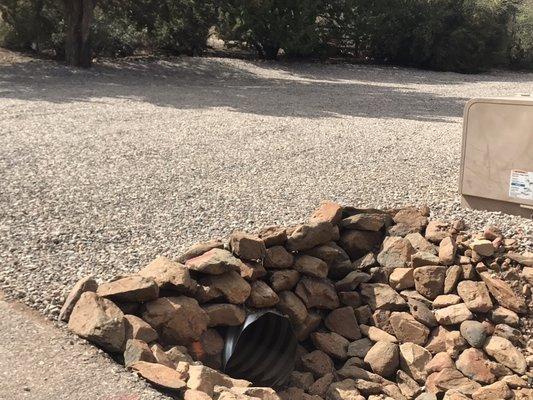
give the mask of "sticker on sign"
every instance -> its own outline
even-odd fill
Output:
[[[512,170],[510,178],[509,197],[527,200],[533,200],[533,172],[531,172],[520,170]]]

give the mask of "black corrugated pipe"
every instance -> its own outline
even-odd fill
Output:
[[[275,311],[268,310],[249,314],[241,326],[228,328],[222,360],[222,368],[225,373],[235,378],[250,380],[255,386],[279,387],[286,383],[294,369],[297,345],[297,340],[288,318]]]

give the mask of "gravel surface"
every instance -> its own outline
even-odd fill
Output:
[[[255,229],[268,224],[297,222],[307,217],[322,198],[336,200],[345,204],[377,207],[428,203],[437,217],[465,219],[474,229],[496,223],[509,235],[518,234],[523,246],[531,246],[532,221],[493,213],[462,210],[456,196],[460,153],[462,110],[468,98],[533,92],[533,74],[501,72],[474,76],[372,66],[271,63],[212,58],[180,58],[172,60],[100,63],[89,71],[79,71],[45,61],[7,59],[0,63],[0,255],[0,285],[10,297],[18,298],[49,316],[55,316],[73,282],[89,273],[103,279],[137,270],[159,254],[174,257],[193,242],[227,234],[236,228]]]
[[[21,305],[2,301],[0,292],[0,369],[0,399],[13,400],[146,400],[163,400],[172,398],[155,390],[113,361],[102,351],[75,336],[55,328],[50,321],[43,320],[40,314]]]

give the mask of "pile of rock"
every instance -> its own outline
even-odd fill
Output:
[[[184,399],[317,399],[338,400],[417,399],[478,400],[501,399],[533,399],[532,379],[533,343],[529,335],[533,277],[533,255],[516,253],[514,239],[504,239],[498,229],[492,227],[479,234],[468,234],[461,222],[428,221],[429,209],[415,207],[386,211],[346,207],[324,201],[306,223],[291,228],[269,227],[255,234],[235,232],[225,241],[215,240],[193,246],[176,261],[160,257],[134,275],[98,285],[92,278],[83,279],[74,287],[60,314],[72,331],[109,352],[122,354],[126,366],[157,386],[184,392]],[[273,308],[289,317],[300,344],[294,371],[286,388],[254,388],[250,382],[229,377],[220,372],[224,327],[242,324],[249,310]]]

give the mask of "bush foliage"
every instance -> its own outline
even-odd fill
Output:
[[[221,38],[235,42],[254,51],[260,58],[275,59],[281,51],[287,56],[319,58],[336,57],[351,57],[361,61],[398,64],[440,70],[446,70],[470,73],[496,67],[533,68],[533,0],[272,0],[111,0],[97,3],[92,28],[91,42],[94,54],[114,57],[131,55],[139,51],[196,55],[204,52],[209,31],[214,28]],[[0,0],[0,44],[10,48],[39,51],[51,51],[61,58],[64,47],[64,19],[60,2],[53,0]]]

